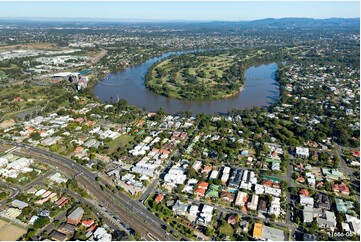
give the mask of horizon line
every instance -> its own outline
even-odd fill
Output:
[[[16,16],[18,17],[12,16],[0,16],[0,20],[39,20],[37,21],[46,20],[83,20],[106,21],[115,21],[130,22],[135,21],[140,22],[144,21],[145,22],[165,22],[163,23],[170,22],[248,22],[260,20],[272,19],[276,20],[289,19],[310,19],[317,20],[340,19],[360,19],[360,17],[331,17],[323,18],[301,17],[296,17],[288,16],[290,17],[272,18],[273,17],[267,18],[243,19],[234,20],[230,20],[224,19],[225,20],[217,19],[198,19],[200,20],[194,19],[153,19],[131,18],[104,18],[98,17],[100,18],[94,17],[38,17]]]

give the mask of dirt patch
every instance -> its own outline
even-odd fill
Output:
[[[20,237],[26,233],[26,230],[15,225],[10,222],[4,221],[5,220],[0,220],[0,241],[14,241],[20,238]]]
[[[2,128],[2,129],[10,127],[16,124],[16,123],[14,119],[7,119],[9,120],[4,120],[4,121],[0,123],[0,128]]]

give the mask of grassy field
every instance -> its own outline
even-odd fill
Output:
[[[0,97],[2,97],[0,101],[0,112],[2,112],[3,118],[8,118],[16,115],[25,111],[32,112],[40,107],[43,107],[46,102],[50,100],[58,97],[65,94],[66,90],[61,87],[55,87],[33,86],[29,87],[23,86],[18,86],[14,87],[0,88]],[[22,101],[14,101],[15,97],[19,97],[23,99]]]
[[[241,83],[237,80],[232,82],[237,84],[229,88],[230,82],[228,79],[222,79],[222,77],[226,78],[229,76],[229,68],[236,63],[236,58],[226,53],[214,56],[206,54],[202,55],[189,54],[181,56],[177,56],[163,61],[150,71],[150,77],[147,81],[147,85],[151,90],[169,97],[178,99],[201,100],[210,100],[219,99],[239,92]]]
[[[26,49],[30,50],[34,49],[49,50],[56,50],[61,48],[57,48],[55,44],[49,43],[29,43],[27,44],[9,45],[4,45],[0,46],[0,50],[4,51],[18,49]],[[69,49],[71,48],[67,48],[65,49]]]
[[[11,223],[4,220],[0,220],[0,240],[3,241],[14,241],[20,238],[22,235],[26,233],[26,230],[15,225],[14,225]]]
[[[118,148],[124,147],[126,145],[132,140],[135,138],[129,135],[124,134],[113,140],[107,143],[107,144],[109,147],[109,148],[108,152],[111,153],[115,152]]]

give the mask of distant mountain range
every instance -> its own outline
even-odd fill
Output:
[[[84,18],[7,18],[0,18],[0,24],[9,24],[32,23],[39,23],[43,22],[54,23],[60,23],[73,24],[71,23],[84,24],[108,23],[117,24],[139,24],[143,23],[150,24],[154,23],[157,24],[175,24],[197,25],[204,28],[211,27],[217,27],[221,26],[236,27],[259,28],[294,28],[305,27],[309,28],[316,27],[360,27],[360,18],[331,18],[325,19],[303,18],[283,18],[277,19],[273,18],[269,18],[257,20],[245,21],[202,21],[180,20],[157,20],[135,19],[126,19]]]
[[[321,27],[334,26],[359,26],[360,24],[360,19],[358,18],[332,18],[324,19],[302,18],[280,18],[282,19],[266,18],[268,19],[256,20],[249,22],[250,23],[254,25],[259,25],[271,27],[316,27],[323,26]]]

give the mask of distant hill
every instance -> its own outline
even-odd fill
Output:
[[[324,19],[302,18],[280,18],[282,19],[266,18],[268,19],[257,20],[251,21],[247,23],[254,26],[270,27],[279,28],[302,27],[343,27],[360,26],[360,18],[334,18]]]
[[[150,25],[167,26],[188,27],[196,29],[221,30],[249,29],[256,28],[276,28],[280,29],[285,28],[320,28],[318,27],[329,28],[360,27],[360,18],[332,18],[324,19],[302,18],[281,18],[279,19],[271,18],[249,21],[202,21],[174,20],[160,21],[162,20],[120,19],[88,18],[25,18],[0,18],[0,24],[14,24],[25,25],[29,24],[44,25],[57,25],[62,24],[68,26],[76,25],[77,27],[91,25],[89,26],[106,25]]]

